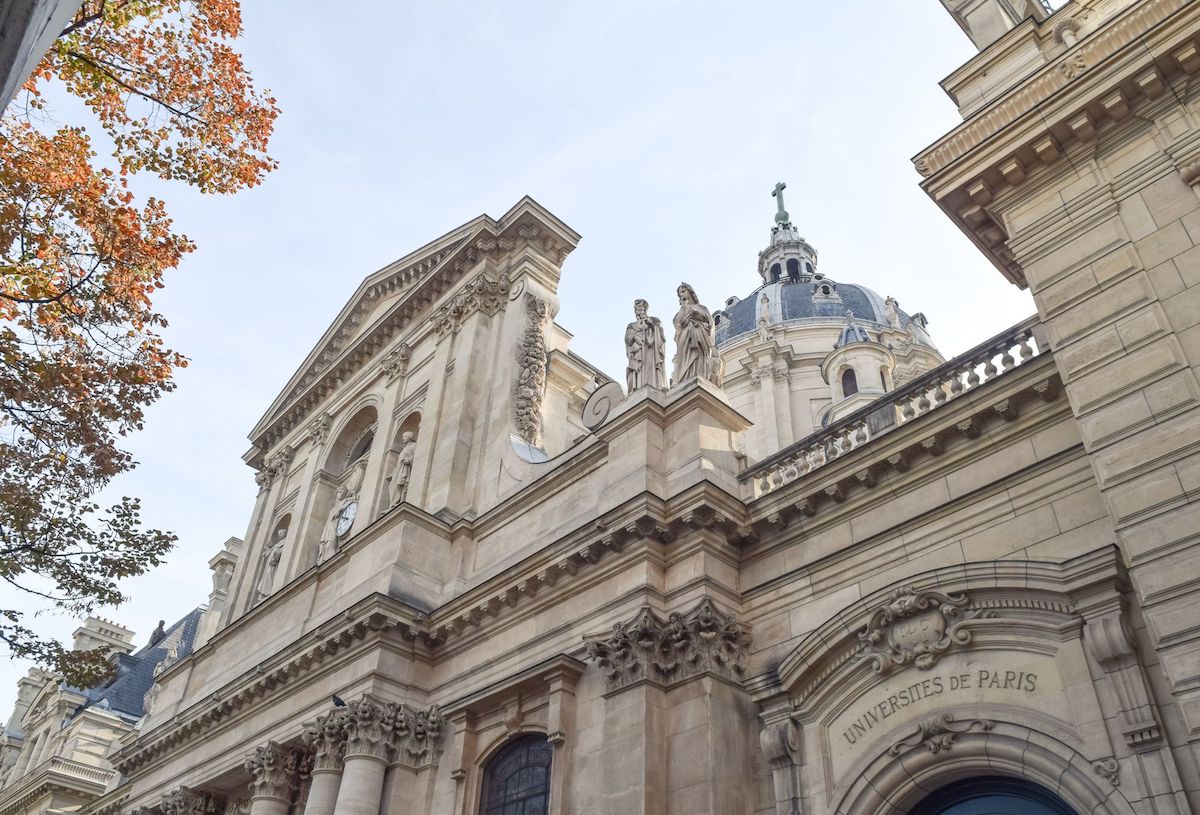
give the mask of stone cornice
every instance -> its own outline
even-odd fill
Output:
[[[114,775],[113,771],[93,767],[56,756],[43,763],[40,767],[35,767],[32,774],[20,780],[18,784],[0,791],[0,815],[12,815],[22,812],[39,797],[53,791],[61,791],[78,795],[96,797],[103,793],[108,783]]]
[[[299,426],[324,399],[406,331],[439,300],[461,283],[462,275],[490,259],[493,263],[526,253],[535,258],[544,255],[557,268],[577,243],[579,235],[527,196],[499,219],[482,216],[366,279],[249,436],[259,452],[250,456],[253,465],[295,426]],[[380,300],[406,288],[408,292],[369,327],[360,332],[358,327]]]
[[[1183,0],[1144,0],[1115,17],[1018,87],[958,127],[913,159],[919,173],[926,177],[921,186],[1011,281],[1023,288],[1028,283],[1005,243],[1008,237],[1001,222],[987,206],[1007,188],[1018,187],[1040,168],[1058,163],[1073,146],[1092,142],[1103,125],[1128,118],[1137,104],[1164,95],[1176,77],[1200,72],[1200,46],[1193,37],[1200,8]]]

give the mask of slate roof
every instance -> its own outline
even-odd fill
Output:
[[[184,617],[165,629],[163,638],[159,642],[145,646],[131,654],[118,656],[116,676],[105,685],[78,692],[85,696],[88,700],[79,710],[95,706],[118,714],[131,720],[136,720],[144,716],[143,699],[153,684],[155,668],[175,649],[176,658],[182,658],[193,650],[196,633],[205,607],[198,607]]]

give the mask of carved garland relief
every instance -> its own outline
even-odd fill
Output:
[[[547,350],[544,327],[549,315],[549,303],[527,292],[524,297],[527,310],[526,326],[519,340],[517,378],[513,388],[514,416],[518,436],[528,444],[535,447],[542,447],[542,414],[547,372]]]

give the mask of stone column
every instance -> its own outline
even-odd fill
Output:
[[[344,726],[345,742],[342,778],[337,794],[334,812],[338,815],[379,815],[384,779],[389,758],[394,713],[393,706],[384,706],[368,696],[348,704]]]
[[[298,770],[297,754],[288,752],[273,741],[256,748],[254,754],[243,763],[250,776],[251,806],[250,815],[287,815],[293,786]]]
[[[345,715],[343,711],[338,710],[317,718],[315,722],[305,725],[303,739],[313,752],[313,762],[305,815],[333,815],[342,781]]]

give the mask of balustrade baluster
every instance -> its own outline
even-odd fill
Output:
[[[984,367],[984,373],[985,381],[989,381],[998,375],[998,370],[994,363],[994,357],[997,355],[995,349],[991,349],[987,352],[986,363]]]

